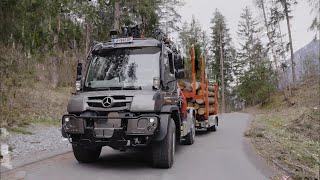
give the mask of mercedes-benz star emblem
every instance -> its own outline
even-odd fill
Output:
[[[103,99],[102,102],[103,107],[109,108],[110,107],[113,105],[113,100],[115,100],[111,97],[107,97]]]

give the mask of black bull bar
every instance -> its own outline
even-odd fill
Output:
[[[153,136],[159,127],[160,123],[160,119],[158,115],[154,114],[148,114],[136,116],[120,116],[116,117],[108,116],[79,116],[67,114],[62,117],[62,124],[63,136],[69,139],[70,143],[77,143],[81,142],[86,143],[109,142],[114,141],[126,143],[125,136]],[[78,142],[72,142],[75,140],[71,139],[72,135],[79,135],[76,137],[80,137]],[[86,123],[91,120],[93,126],[89,127]],[[123,127],[124,120],[126,123],[125,127]]]

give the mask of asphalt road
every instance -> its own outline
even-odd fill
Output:
[[[61,179],[76,180],[124,180],[128,179],[133,180],[188,180],[203,179],[232,180],[238,179],[243,180],[264,180],[277,175],[269,166],[265,165],[263,160],[256,154],[248,140],[243,135],[248,126],[250,119],[250,115],[238,113],[226,114],[221,118],[217,133],[198,132],[196,138],[195,144],[191,146],[187,146],[181,145],[177,147],[174,165],[171,169],[154,169],[150,166],[150,162],[146,153],[142,151],[136,151],[118,152],[106,147],[104,148],[99,161],[93,164],[80,164],[74,158],[72,152],[68,153],[21,167],[1,174],[1,179],[16,179],[21,178],[33,180],[57,180]]]

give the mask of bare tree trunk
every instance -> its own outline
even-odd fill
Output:
[[[58,68],[59,58],[56,56],[52,58],[52,65],[51,69],[52,67],[51,72],[52,70],[51,74],[52,82],[52,87],[55,88],[58,86],[59,82],[59,73]]]
[[[114,21],[113,30],[119,31],[120,27],[120,1],[118,0],[116,0],[114,6],[115,10],[114,8]]]
[[[51,61],[52,65],[52,69],[51,67],[52,73],[51,71],[52,84],[53,88],[56,88],[58,86],[59,82],[59,69],[58,67],[59,63],[59,59],[58,55],[59,47],[58,48],[59,42],[59,36],[61,28],[61,21],[60,14],[58,14],[58,21],[57,34],[54,35],[54,44],[53,48],[54,54],[54,58],[53,56]]]
[[[225,90],[224,75],[224,59],[223,54],[222,39],[222,30],[220,33],[220,61],[221,71],[220,69],[221,73],[221,81],[222,87],[221,85],[222,89],[222,107],[221,112],[224,113],[225,111]]]
[[[86,25],[86,41],[85,54],[87,54],[89,50],[90,46],[90,29],[91,27],[89,22],[87,20]]]
[[[10,38],[10,39],[12,42],[12,49],[15,50],[16,44],[15,46],[15,41],[13,37],[13,33],[11,33]]]
[[[287,25],[289,37],[290,48],[291,56],[292,75],[293,85],[293,87],[296,81],[295,65],[294,58],[293,45],[291,32],[289,14],[288,14],[289,12],[288,11],[287,0],[283,0],[284,2],[284,8],[286,16]]]
[[[273,56],[275,67],[278,71],[278,62],[276,56],[274,52],[273,42],[273,38],[272,38],[271,34],[267,20],[267,17],[265,7],[265,3],[264,1],[266,0],[261,0],[261,6],[263,13],[264,20],[265,26],[267,30],[267,34],[269,41],[270,45],[272,42],[271,52]]]
[[[12,48],[14,51],[16,47],[14,46],[16,46],[15,43],[15,39],[13,37],[13,32],[12,34],[11,32],[10,39],[12,42]],[[15,19],[15,13],[13,10],[12,15],[13,19]]]
[[[58,35],[60,33],[61,29],[61,18],[59,13],[58,15]]]

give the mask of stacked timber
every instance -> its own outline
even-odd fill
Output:
[[[191,98],[187,99],[188,103],[187,107],[193,107],[197,110],[197,114],[198,116],[202,116],[206,114],[206,97],[208,93],[208,99],[207,99],[209,103],[209,113],[211,116],[214,112],[214,104],[215,98],[214,88],[213,86],[209,86],[208,88],[208,92],[206,90],[206,88],[204,88],[205,90],[203,91],[201,87],[202,87],[200,82],[198,82],[195,84],[196,90],[196,94],[199,96],[204,95],[204,97],[200,99],[195,99]],[[179,88],[185,93],[191,93],[193,84],[187,81],[179,81],[178,84]]]
[[[184,91],[182,92],[192,92],[193,84],[189,82],[185,81],[179,81],[178,84],[180,89]],[[200,89],[201,87],[201,83],[197,82],[196,81],[195,87],[196,85],[196,89]]]

